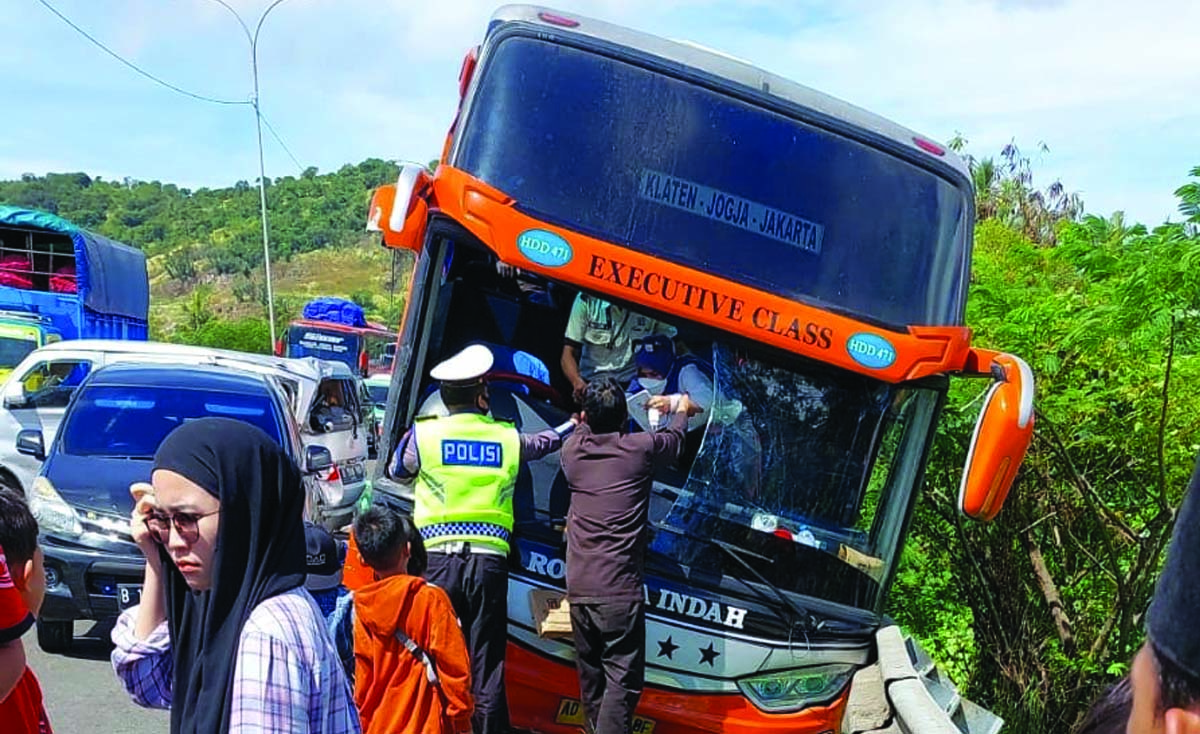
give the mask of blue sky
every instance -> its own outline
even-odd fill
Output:
[[[1040,181],[1059,178],[1097,214],[1123,209],[1129,218],[1151,224],[1177,217],[1173,192],[1200,161],[1200,46],[1193,37],[1200,24],[1200,3],[1114,0],[654,0],[563,1],[560,8],[725,51],[944,141],[961,131],[975,155],[995,154],[1011,138],[1034,156]],[[496,0],[287,0],[264,22],[259,51],[263,111],[300,163],[326,171],[370,157],[427,161],[437,156],[456,101],[456,78],[463,52],[480,39]],[[192,187],[226,185],[258,176],[252,109],[198,102],[158,86],[111,59],[49,12],[38,0],[7,0],[0,68],[7,97],[0,120],[0,179],[51,171],[83,171],[108,178],[155,179]],[[178,86],[209,96],[245,100],[252,94],[248,44],[232,16],[211,0],[48,0],[64,14],[129,60]],[[299,172],[289,156],[267,136],[266,171],[272,177]],[[253,27],[268,0],[228,0]],[[1049,145],[1049,154],[1035,154],[1039,141]]]

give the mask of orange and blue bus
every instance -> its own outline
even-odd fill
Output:
[[[382,325],[367,321],[361,307],[345,299],[333,298],[317,298],[305,305],[302,318],[293,321],[289,324],[283,337],[276,346],[276,354],[288,357],[312,357],[342,362],[362,376],[390,372],[398,335]]]
[[[392,445],[417,416],[438,410],[429,368],[465,345],[479,341],[528,352],[554,368],[548,381],[515,374],[492,374],[491,411],[528,432],[559,424],[573,409],[571,386],[557,369],[572,301],[582,293],[674,326],[680,343],[713,367],[714,395],[694,456],[654,477],[647,565],[647,675],[636,727],[641,732],[839,731],[856,671],[876,663],[887,589],[894,576],[950,380],[962,376],[991,380],[964,472],[958,504],[969,517],[988,521],[1000,510],[1032,435],[1034,378],[1021,359],[973,345],[964,321],[974,220],[973,190],[965,164],[949,149],[890,121],[725,55],[566,13],[526,6],[499,9],[461,68],[459,104],[436,171],[405,165],[396,185],[377,189],[367,221],[387,245],[416,254],[390,395],[385,442]],[[517,517],[509,600],[508,693],[513,726],[539,732],[577,732],[581,717],[571,641],[538,635],[534,592],[562,591],[565,573],[563,526],[569,495],[556,453],[522,470],[514,499]],[[381,475],[374,487],[403,505],[411,501],[412,487]]]

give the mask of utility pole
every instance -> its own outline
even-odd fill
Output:
[[[225,8],[235,17],[245,34],[250,46],[253,82],[253,93],[252,104],[255,114],[260,174],[259,180],[261,217],[267,302],[271,344],[272,351],[276,343],[276,332],[269,244],[269,233],[265,183],[265,170],[257,61],[257,43],[261,29],[266,18],[271,11],[287,0],[275,0],[261,15],[253,33],[237,12],[224,0],[212,0]]]

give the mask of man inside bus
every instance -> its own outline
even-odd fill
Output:
[[[610,303],[606,300],[581,292],[574,301],[564,336],[564,345],[560,363],[565,376],[571,384],[576,401],[580,402],[587,383],[601,376],[613,377],[621,384],[627,384],[636,374],[633,351],[633,340],[655,334],[663,334],[673,339],[677,332],[675,327]]]
[[[514,520],[513,496],[520,463],[539,459],[559,449],[563,438],[575,428],[575,419],[536,434],[520,434],[513,425],[489,417],[489,397],[484,375],[493,367],[493,355],[487,347],[475,343],[434,367],[429,375],[440,384],[440,397],[449,415],[420,417],[401,439],[388,469],[395,478],[414,481],[413,520],[424,541],[429,558],[425,578],[446,591],[460,620],[471,660],[474,699],[473,731],[479,734],[507,732],[508,720],[503,664],[507,642],[507,563]]]
[[[1200,584],[1196,581],[1200,570],[1200,461],[1198,461],[1189,488],[1177,517],[1166,561],[1146,617],[1147,640],[1135,657],[1130,671],[1133,699],[1127,730],[1128,734],[1200,734],[1200,626],[1195,622],[1196,610],[1200,608]]]

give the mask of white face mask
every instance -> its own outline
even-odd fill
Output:
[[[649,392],[653,394],[661,394],[666,384],[666,378],[659,378],[639,377],[638,381],[641,386]]]

